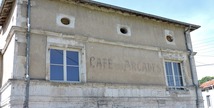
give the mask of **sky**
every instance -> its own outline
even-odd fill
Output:
[[[214,7],[213,9],[214,0],[94,0],[96,1],[113,5],[138,11],[151,14],[160,16],[180,21],[194,24],[199,25],[202,27],[192,32],[191,31],[191,35],[193,47],[194,52],[197,52],[197,55],[195,56],[195,60],[198,77],[199,80],[203,77],[208,76],[214,76],[214,26],[213,28],[214,22]]]

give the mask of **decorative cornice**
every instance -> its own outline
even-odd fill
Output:
[[[3,26],[9,16],[10,12],[12,8],[12,6],[15,0],[2,0],[0,10],[0,26]]]

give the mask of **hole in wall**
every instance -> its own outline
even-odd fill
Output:
[[[123,34],[127,34],[128,32],[127,28],[123,27],[121,29],[120,27],[120,32]]]
[[[68,18],[61,18],[61,23],[65,25],[69,25],[70,23],[70,19]]]
[[[169,35],[167,35],[166,38],[168,42],[173,42],[173,37]]]

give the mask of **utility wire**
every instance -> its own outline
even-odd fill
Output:
[[[206,63],[201,63],[203,62],[194,61],[197,63],[204,65],[206,65]]]
[[[210,42],[206,42],[198,44],[192,43],[193,46],[197,46],[206,45],[214,44],[214,41]]]
[[[198,53],[196,54],[209,54],[213,52],[214,52],[214,50],[203,50],[197,51],[199,50],[193,50]]]
[[[210,53],[212,49],[213,51],[214,49],[214,48],[209,48],[199,49],[195,49],[194,47],[194,51],[201,51],[199,52],[209,50]]]
[[[206,50],[204,49],[209,50],[210,50],[214,49],[214,46],[210,46],[208,47],[193,47],[194,50]]]
[[[214,50],[214,46],[213,48],[196,48],[198,49],[194,48],[194,50],[200,51],[209,50]]]
[[[209,45],[213,45],[214,43],[214,41],[210,42],[206,42],[198,44],[194,43],[191,44],[194,46],[198,46]]]
[[[205,44],[195,45],[191,45],[195,48],[206,47],[214,47],[214,43],[209,43],[211,44]]]
[[[214,40],[210,41],[205,41],[200,43],[196,43],[192,42],[193,45],[198,45],[205,44],[209,44],[214,42]]]
[[[214,63],[212,64],[210,64],[198,65],[196,67],[209,66],[214,65]]]
[[[197,43],[210,42],[214,41],[214,38],[212,37],[208,38],[195,41],[192,41],[192,43]]]
[[[214,55],[197,55],[195,56],[204,57],[214,57]]]
[[[77,64],[78,64],[78,61],[76,61],[71,58],[67,56],[66,57],[66,58],[72,61]],[[63,52],[58,51],[60,50],[55,50],[56,52],[63,56]]]

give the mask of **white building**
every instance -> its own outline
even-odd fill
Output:
[[[202,89],[202,94],[204,102],[204,108],[214,108],[214,80],[210,80],[212,81],[208,81],[204,83],[200,86]]]

